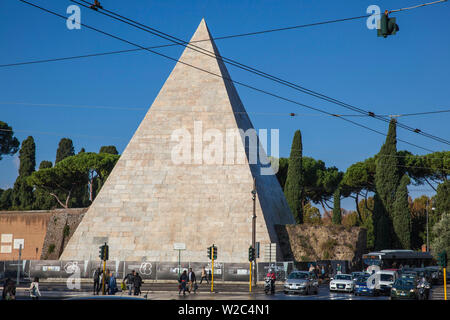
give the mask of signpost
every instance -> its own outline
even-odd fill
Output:
[[[186,250],[186,246],[185,243],[174,243],[174,250],[178,250],[178,275],[180,278],[181,274],[181,252],[182,250]]]

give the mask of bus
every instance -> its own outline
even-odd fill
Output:
[[[382,250],[378,252],[371,252],[363,255],[362,259],[364,264],[364,268],[366,271],[368,267],[373,266],[377,266],[381,269],[397,269],[401,267],[399,266],[413,268],[426,267],[432,265],[433,259],[432,255],[428,252],[419,252],[411,250]]]

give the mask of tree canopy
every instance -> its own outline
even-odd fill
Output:
[[[0,160],[2,160],[2,156],[5,155],[14,155],[18,150],[20,144],[18,138],[14,137],[14,133],[11,127],[6,123],[2,121],[0,121]]]

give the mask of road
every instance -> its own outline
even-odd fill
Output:
[[[327,285],[323,285],[319,287],[319,293],[316,295],[303,295],[293,294],[285,295],[282,291],[278,291],[273,295],[265,295],[261,285],[253,289],[253,293],[248,293],[248,286],[240,284],[230,284],[226,285],[222,284],[215,286],[215,292],[210,292],[210,286],[204,284],[200,286],[196,294],[179,295],[175,284],[146,284],[142,290],[142,296],[147,295],[147,299],[152,300],[255,300],[386,300],[389,298],[384,296],[378,297],[354,296],[354,294],[330,292]],[[49,300],[60,299],[65,299],[74,297],[87,296],[91,295],[91,284],[83,283],[80,290],[69,290],[65,283],[40,283],[40,290],[42,295],[41,299]],[[22,285],[18,288],[16,298],[19,300],[26,300],[30,299],[26,287]],[[118,292],[116,295],[127,295],[127,293]]]

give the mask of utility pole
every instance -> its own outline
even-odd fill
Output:
[[[252,227],[252,247],[254,251],[256,247],[256,193],[257,195],[256,186],[256,180],[257,179],[253,178],[253,189],[251,193],[252,193],[253,206]],[[256,287],[257,278],[256,275],[256,257],[253,261],[253,279],[254,287]]]
[[[427,199],[426,210],[426,219],[427,235],[427,239],[426,246],[427,250],[425,251],[429,252],[429,225],[428,220],[429,222],[428,217],[428,207],[429,203]]]

